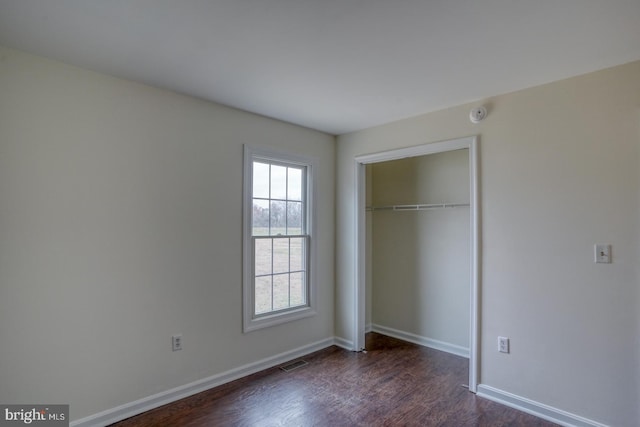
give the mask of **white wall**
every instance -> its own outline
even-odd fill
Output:
[[[336,335],[352,340],[354,248],[354,158],[360,155],[476,134],[480,135],[480,191],[482,222],[480,383],[612,426],[639,426],[638,412],[640,367],[637,348],[640,324],[638,297],[639,280],[638,273],[640,218],[640,165],[638,124],[640,107],[640,61],[626,65],[489,99],[489,116],[481,123],[473,126],[467,118],[473,103],[338,137]],[[609,265],[593,264],[593,243],[613,244],[613,263]],[[511,337],[511,355],[496,352],[497,335]]]
[[[470,232],[470,208],[462,207],[438,210],[410,211],[376,210],[369,217],[372,223],[372,256],[370,260],[372,271],[368,278],[372,283],[372,319],[374,324],[417,335],[426,340],[435,340],[465,349],[469,348]],[[411,204],[469,203],[469,166],[468,149],[366,165],[371,169],[372,206],[381,206]]]
[[[87,71],[0,47],[0,343],[0,403],[70,403],[73,420],[334,336],[334,215],[335,137],[161,90]],[[244,143],[290,150],[318,158],[317,316],[247,334],[242,334],[241,283],[241,247],[242,147]],[[171,334],[183,333],[183,351],[171,352]]]

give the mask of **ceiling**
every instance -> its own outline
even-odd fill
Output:
[[[640,59],[640,0],[190,0],[0,0],[0,44],[104,73],[168,89],[333,134],[341,134]]]

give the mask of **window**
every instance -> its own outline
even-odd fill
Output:
[[[298,156],[245,146],[244,175],[244,185],[243,312],[245,332],[301,318],[314,314],[313,280],[311,275],[313,255],[312,216],[312,199],[313,173],[312,160]]]

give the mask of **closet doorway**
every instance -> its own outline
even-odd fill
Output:
[[[469,137],[355,157],[356,184],[356,282],[354,300],[354,349],[363,350],[367,321],[372,321],[367,309],[379,310],[374,315],[374,330],[460,355],[469,357],[469,391],[476,392],[478,377],[479,214],[478,197],[478,137]],[[423,182],[430,179],[452,179],[450,185],[438,185]],[[462,316],[445,320],[437,313],[456,312]],[[417,286],[409,283],[428,279],[435,285]],[[366,240],[373,235],[372,218],[377,227],[373,241]],[[373,288],[368,280],[372,275],[379,285]],[[451,281],[451,287],[441,284],[437,285],[438,280]],[[459,242],[444,242],[447,236]],[[447,171],[447,162],[456,170]],[[468,169],[460,174],[460,167]],[[454,301],[455,294],[461,298]]]

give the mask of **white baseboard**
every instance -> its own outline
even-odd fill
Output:
[[[462,357],[469,358],[469,348],[464,347],[425,337],[376,324],[372,324],[372,331],[413,343],[457,355]]]
[[[372,332],[372,325],[373,324],[369,323],[365,325],[365,333],[367,333]]]
[[[342,346],[338,338],[331,337],[290,351],[285,352],[203,379],[156,394],[71,422],[69,427],[84,427],[105,426],[178,400],[266,369],[273,367],[297,358],[334,345]]]
[[[339,337],[332,337],[267,358],[206,378],[141,399],[71,422],[69,427],[84,427],[105,426],[209,389],[266,369],[273,367],[333,345],[349,350],[353,350],[353,342]],[[477,392],[478,396],[494,401],[519,410],[567,427],[609,427],[595,421],[522,397],[479,383]],[[468,358],[468,350],[460,347],[397,330],[373,324],[371,330],[376,332],[400,339],[462,356]],[[460,354],[461,349],[467,351],[466,355]]]
[[[477,395],[482,397],[536,416],[543,419],[568,427],[608,427],[605,425],[597,422],[538,402],[507,392],[480,383],[477,388]]]
[[[339,337],[334,337],[334,345],[350,351],[354,351],[354,346],[353,341],[347,340],[343,338]]]

